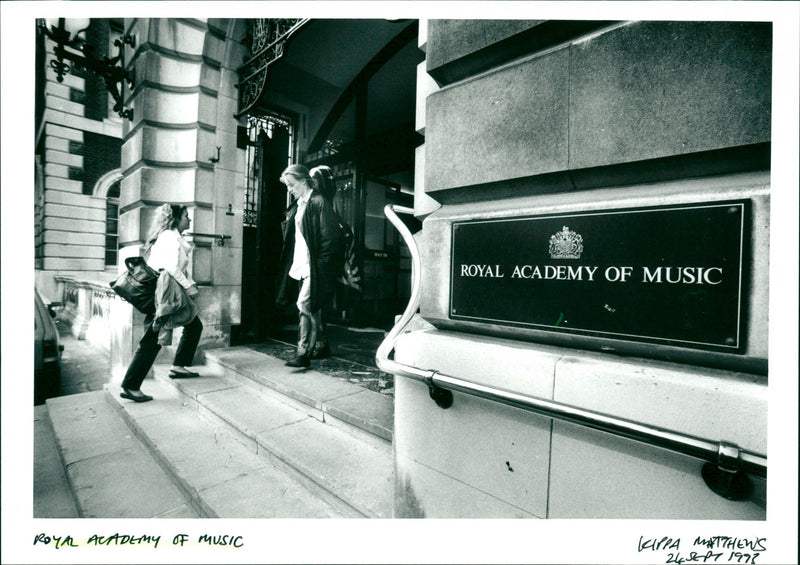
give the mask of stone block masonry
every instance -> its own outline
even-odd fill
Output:
[[[416,189],[442,206],[425,215],[422,230],[415,235],[422,264],[419,315],[418,328],[399,335],[394,360],[482,387],[556,402],[714,442],[727,440],[752,453],[766,454],[768,335],[772,38],[772,24],[757,22],[596,22],[447,20],[428,23],[425,70],[439,88],[418,80],[417,95],[425,104],[423,157],[415,163]],[[436,405],[426,384],[402,377],[395,380],[395,517],[462,517],[765,519],[765,482],[756,476],[748,500],[731,502],[707,487],[696,459],[517,409],[470,395],[455,384],[452,406]],[[589,216],[612,211],[627,215],[641,209],[708,207],[715,202],[729,219],[733,202],[745,202],[724,241],[732,259],[725,265],[702,262],[692,251],[722,249],[691,227],[670,223],[653,240],[668,246],[662,254],[646,243],[651,223],[636,226],[615,221],[595,230]],[[660,326],[683,304],[720,327],[708,304],[732,263],[738,264],[730,301],[718,308],[728,321],[723,337],[714,343],[690,316],[677,316],[673,343],[644,339],[631,320]],[[645,270],[631,263],[590,262],[622,244],[627,252],[642,244]],[[547,243],[566,228],[583,235],[584,256]],[[611,332],[577,331],[579,301],[595,319],[612,322]],[[641,288],[618,293],[593,290],[600,279],[620,285],[635,274]],[[545,218],[555,224],[540,235],[521,220]],[[481,237],[464,239],[465,225],[484,226]],[[498,226],[512,219],[519,239],[513,239]],[[669,287],[662,305],[646,294]],[[646,306],[627,307],[633,297]],[[507,313],[495,309],[506,299]],[[737,349],[723,349],[732,339]]]
[[[707,22],[630,22],[617,24],[549,50],[536,51],[475,76],[468,76],[430,95],[427,101],[425,186],[427,193],[442,202],[465,200],[472,187],[488,186],[499,196],[519,194],[523,183],[529,194],[724,173],[768,169],[771,119],[771,24],[765,23]],[[428,60],[437,59],[436,47],[446,51],[455,38],[448,41],[429,41]],[[461,59],[446,63],[452,72]]]

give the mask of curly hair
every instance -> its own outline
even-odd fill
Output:
[[[145,253],[147,253],[163,231],[169,230],[177,228],[183,214],[188,208],[183,205],[177,205],[166,203],[157,208],[145,248]]]

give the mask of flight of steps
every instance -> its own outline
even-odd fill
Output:
[[[393,503],[393,464],[392,451],[393,399],[318,371],[287,368],[282,360],[242,347],[206,351],[200,379],[169,379],[167,365],[154,366],[155,379],[146,379],[142,389],[155,397],[152,402],[136,403],[119,397],[119,385],[106,385],[105,390],[51,399],[47,403],[47,410],[66,476],[81,517],[115,518],[154,517],[283,518],[362,517],[391,518]]]

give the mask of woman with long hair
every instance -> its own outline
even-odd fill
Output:
[[[279,284],[277,296],[278,305],[282,306],[288,303],[293,292],[289,289],[299,287],[296,300],[299,316],[297,355],[286,364],[292,367],[309,367],[316,343],[324,337],[321,316],[322,308],[330,302],[335,290],[336,278],[341,268],[342,250],[342,237],[338,219],[332,204],[319,190],[327,189],[312,177],[307,167],[293,164],[282,172],[280,180],[295,199],[289,208],[283,226],[284,243],[281,255]],[[295,280],[297,285],[290,283]]]
[[[312,181],[313,187],[331,206],[335,212],[334,201],[334,197],[336,188],[332,171],[328,166],[322,165],[313,168],[309,171]],[[318,318],[319,324],[315,344],[309,356],[312,359],[321,359],[329,357],[331,353],[327,330],[327,325],[324,312],[320,310]]]
[[[186,206],[170,204],[164,204],[157,209],[144,252],[145,259],[149,266],[157,271],[162,270],[168,272],[193,301],[199,293],[196,284],[187,273],[191,244],[184,239],[182,233],[191,225]],[[159,331],[153,327],[154,315],[149,314],[145,316],[145,332],[141,340],[123,379],[121,397],[138,402],[152,401],[152,396],[144,394],[140,389],[142,382],[149,371],[161,346],[158,340]],[[203,326],[198,317],[194,316],[184,327],[170,372],[170,378],[184,378],[199,377],[198,373],[186,369],[192,364]]]
[[[309,172],[313,184],[313,188],[317,191],[333,206],[334,198],[336,190],[332,169],[326,165],[322,165],[312,168]]]

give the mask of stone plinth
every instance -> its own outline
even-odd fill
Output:
[[[460,202],[495,197],[592,188],[768,168],[771,119],[771,25],[764,23],[711,22],[633,22],[606,28],[594,34],[540,52],[531,44],[527,56],[434,92],[427,97],[425,186],[427,193],[441,202]],[[428,65],[461,45],[461,38],[449,35],[428,42]],[[474,187],[483,187],[477,196]]]
[[[498,66],[519,57],[551,46],[605,25],[610,22],[582,21],[528,20],[429,20],[426,49],[428,73],[441,84],[449,84]]]

